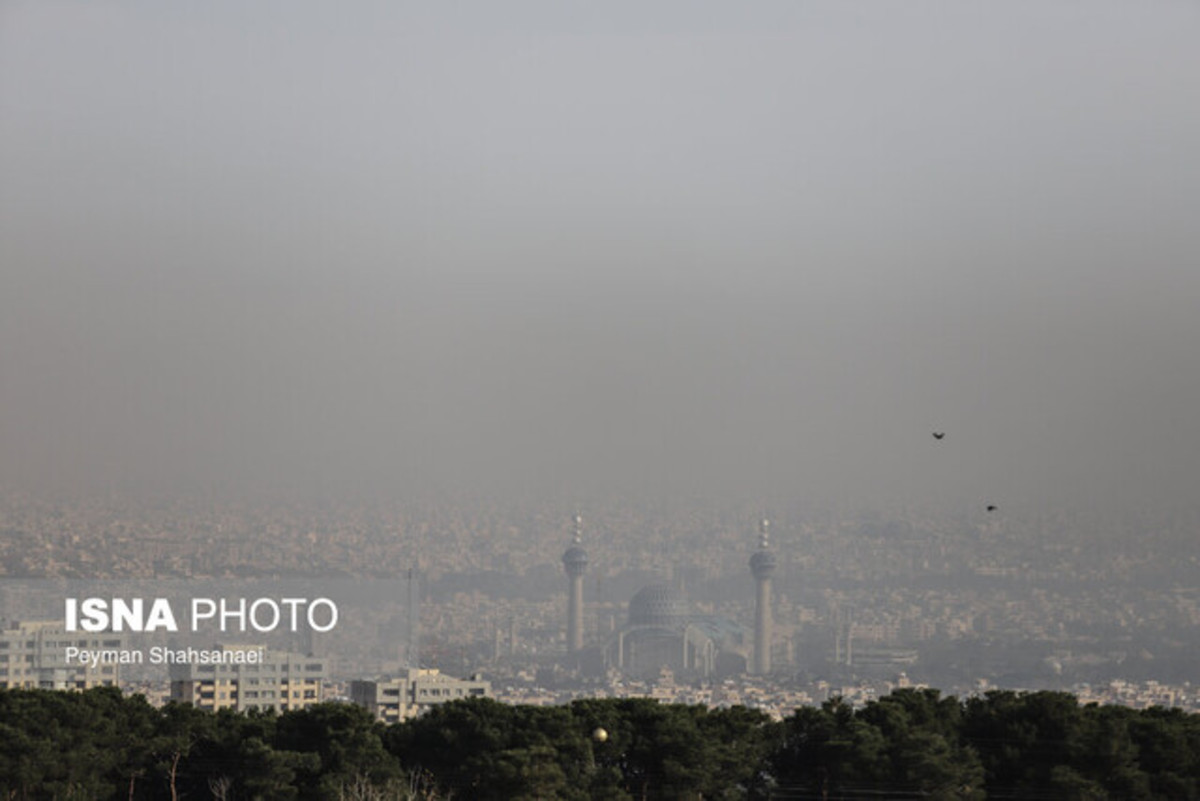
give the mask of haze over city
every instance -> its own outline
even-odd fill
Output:
[[[1200,482],[1200,370],[1196,369],[1200,183],[1200,58],[1194,45],[1200,10],[1190,3],[755,3],[477,4],[159,3],[8,2],[0,14],[0,475],[8,487],[37,493],[294,491],[403,497],[429,492],[537,496],[569,511],[595,497],[692,497],[884,509],[920,507],[1030,513],[1191,505]]]
[[[9,0],[0,3],[0,731],[0,796],[11,798],[587,799],[724,798],[1200,798],[1200,225],[1200,3],[825,0],[547,2]]]

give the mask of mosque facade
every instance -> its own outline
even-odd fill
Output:
[[[719,616],[694,613],[684,594],[667,584],[654,584],[642,588],[630,599],[627,622],[607,638],[601,650],[605,669],[614,669],[632,678],[649,679],[659,675],[663,668],[668,668],[677,676],[687,678],[716,678],[746,672],[750,632],[739,623]]]
[[[771,632],[770,605],[770,576],[774,568],[774,556],[768,549],[766,521],[761,524],[762,537],[749,565],[758,586],[754,630],[723,616],[697,613],[681,590],[667,583],[651,584],[640,589],[629,601],[626,623],[584,648],[582,579],[589,560],[582,546],[581,518],[576,515],[572,541],[562,559],[568,582],[566,627],[568,663],[585,673],[616,672],[636,679],[652,679],[668,669],[679,678],[701,679],[722,678],[748,672],[769,673]]]

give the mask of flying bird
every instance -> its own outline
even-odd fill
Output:
[[[944,432],[933,432],[932,435],[935,439],[940,440],[946,436]]]
[[[994,505],[990,505],[986,506],[986,511],[991,512],[992,512],[996,511],[998,507]]]

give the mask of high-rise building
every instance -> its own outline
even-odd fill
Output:
[[[562,560],[569,584],[567,619],[567,648],[569,653],[578,654],[583,648],[583,577],[588,564],[587,552],[581,545],[581,536],[582,518],[577,514],[574,519],[574,533],[572,545],[563,553]]]
[[[759,548],[749,559],[749,566],[757,585],[754,634],[754,657],[752,667],[754,673],[761,675],[771,673],[771,662],[772,617],[771,612],[771,578],[776,566],[775,556],[769,549],[769,520],[763,519],[760,524],[760,535]]]
[[[322,683],[327,673],[325,662],[317,657],[298,653],[269,651],[261,645],[219,644],[209,652],[221,656],[206,663],[192,660],[169,664],[171,700],[211,711],[227,708],[239,711],[272,709],[278,712],[301,709],[322,702]]]
[[[10,621],[0,632],[0,689],[86,689],[99,686],[116,686],[120,678],[120,665],[131,663],[130,656],[140,656],[140,652],[132,652],[124,635],[110,632],[68,632],[61,621]]]
[[[441,674],[439,670],[410,668],[395,677],[372,680],[354,680],[349,687],[352,702],[367,709],[376,719],[389,724],[408,719],[422,714],[434,705],[448,701],[472,697],[491,697],[491,684],[475,675],[465,680]]]

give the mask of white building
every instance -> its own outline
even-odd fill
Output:
[[[353,702],[367,709],[379,720],[390,724],[418,716],[434,705],[447,701],[471,697],[491,697],[490,683],[475,676],[465,680],[443,675],[439,670],[410,668],[402,676],[375,680],[359,680],[351,683],[350,694]]]
[[[61,621],[15,621],[7,624],[0,632],[0,689],[87,689],[93,687],[118,685],[120,673],[120,654],[128,651],[126,639],[120,634],[109,633],[67,632]]]
[[[210,711],[229,708],[239,711],[273,709],[280,712],[302,709],[322,701],[322,683],[327,676],[326,663],[318,657],[296,653],[271,651],[260,645],[236,644],[221,644],[203,652],[211,655],[205,662],[194,659],[169,665],[171,700],[189,704]]]

